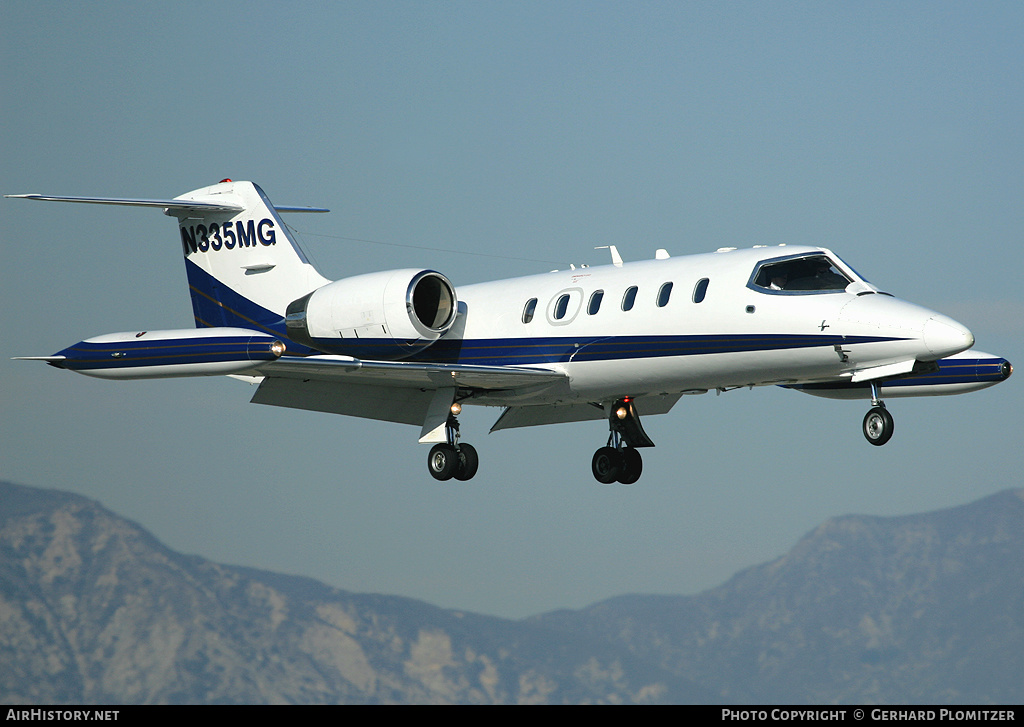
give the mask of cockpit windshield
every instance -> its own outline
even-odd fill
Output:
[[[825,254],[813,254],[759,263],[751,279],[750,286],[768,292],[791,293],[834,292],[843,291],[853,280],[841,270]]]

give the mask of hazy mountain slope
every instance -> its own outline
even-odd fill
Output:
[[[1008,491],[956,509],[897,518],[850,516],[828,520],[778,560],[742,571],[722,586],[694,597],[623,595],[579,611],[561,611],[518,622],[437,608],[411,599],[347,593],[308,579],[221,565],[169,550],[140,528],[81,496],[0,483],[0,699],[6,703],[307,702],[486,703],[504,702],[959,703],[1020,703],[1024,688],[1024,490]]]
[[[170,551],[139,527],[81,496],[0,483],[0,701],[7,703],[273,703],[384,702],[419,703],[708,701],[713,696],[658,666],[632,656],[627,649],[585,635],[552,633],[543,626],[439,609],[411,599],[351,594],[305,579],[221,565]]]
[[[801,540],[790,553],[775,561],[743,571],[722,586],[695,597],[626,596],[605,601],[578,612],[560,612],[533,618],[533,622],[609,639],[721,694],[727,700],[754,702],[1020,703],[1024,692],[1024,491],[1013,489],[962,507],[925,514],[890,518],[851,516],[831,519]]]

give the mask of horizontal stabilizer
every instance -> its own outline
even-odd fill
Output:
[[[292,213],[327,213],[331,211],[327,208],[323,208],[304,206],[280,206],[275,204],[273,207],[277,212]]]
[[[236,212],[243,211],[243,207],[237,205],[181,200],[139,199],[127,198],[51,196],[38,194],[24,194],[22,195],[5,195],[6,198],[15,198],[64,202],[160,208],[177,211],[222,212]]]
[[[159,208],[175,212],[223,212],[227,213],[244,211],[244,207],[234,204],[205,202],[188,200],[173,200],[93,197],[59,196],[36,194],[22,194],[20,195],[3,195],[7,198],[29,199],[43,201],[73,202],[78,203]],[[305,206],[274,205],[274,209],[279,212],[292,213],[327,213],[330,209]]]

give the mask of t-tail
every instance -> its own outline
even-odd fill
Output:
[[[51,196],[35,194],[7,196],[48,201],[162,208],[165,214],[177,218],[196,327],[203,330],[193,329],[115,333],[88,339],[48,357],[29,357],[84,374],[104,378],[149,378],[175,376],[241,374],[288,351],[300,353],[310,350],[286,338],[285,316],[289,303],[328,283],[307,259],[280,218],[279,212],[328,212],[322,208],[273,206],[260,188],[254,183],[225,180],[171,199],[153,199]]]
[[[274,207],[260,188],[253,183],[225,181],[175,198],[176,205],[165,212],[177,217],[194,315],[197,327],[243,327],[285,337],[284,321],[288,304],[329,282],[309,262],[278,215],[278,211],[327,211],[313,208]]]

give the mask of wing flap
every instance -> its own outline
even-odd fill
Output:
[[[283,357],[260,367],[260,373],[267,377],[282,378],[313,379],[338,382],[345,381],[367,386],[380,386],[394,388],[425,388],[434,389],[444,386],[454,386],[485,391],[514,389],[564,381],[567,377],[560,372],[541,368],[381,361],[366,361],[344,356]]]
[[[433,397],[433,391],[409,387],[390,388],[319,379],[303,380],[291,378],[265,378],[251,399],[252,403],[314,411],[422,426]]]
[[[531,426],[605,419],[608,415],[603,407],[595,403],[575,403],[559,405],[532,405],[507,407],[492,427],[490,431]],[[668,413],[683,394],[659,394],[638,397],[633,400],[640,415],[652,415]]]
[[[405,362],[365,361],[345,356],[285,357],[258,367],[264,378],[252,399],[253,403],[339,414],[425,427],[437,390],[449,390],[454,397],[455,391],[468,389],[485,394],[492,391],[531,390],[564,383],[568,377],[556,371],[523,367],[462,365]]]

